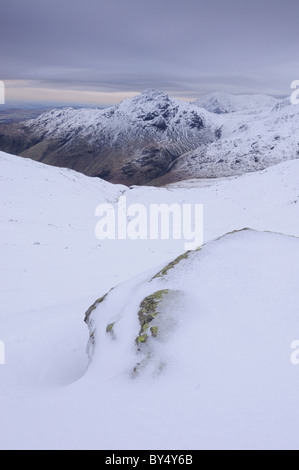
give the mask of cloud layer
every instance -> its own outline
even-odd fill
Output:
[[[44,3],[39,0],[1,0],[0,22],[0,47],[1,80],[22,80],[24,90],[33,85],[40,90],[67,90],[118,94],[138,92],[150,87],[157,88],[181,97],[194,98],[203,93],[216,90],[240,93],[245,92],[262,92],[280,95],[288,95],[291,81],[299,78],[298,40],[299,36],[298,20],[299,4],[297,0],[255,0],[248,2],[236,0],[132,0],[48,0]],[[11,83],[7,82],[13,96]]]

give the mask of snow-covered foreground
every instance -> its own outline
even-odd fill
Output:
[[[1,449],[41,449],[192,448],[298,448],[299,417],[297,404],[299,368],[291,364],[291,341],[299,339],[297,307],[298,303],[299,229],[299,161],[290,161],[261,172],[227,180],[213,181],[200,189],[195,181],[165,189],[113,186],[98,179],[92,179],[68,170],[53,168],[24,159],[0,153],[0,257],[0,340],[6,344],[6,366],[0,366],[1,388],[0,395]],[[205,246],[171,269],[165,277],[149,282],[160,269],[184,251],[183,242],[151,241],[98,241],[95,236],[95,207],[103,202],[115,203],[125,191],[128,202],[203,203],[205,211]],[[139,333],[138,311],[142,299],[158,290],[174,290],[174,297],[162,299],[158,327],[161,334],[141,345],[139,353],[135,340]],[[85,312],[94,300],[122,282],[92,314],[96,331],[94,335],[95,346],[89,369],[86,354],[88,331],[83,321]],[[243,231],[217,239],[227,233],[249,227],[256,231]],[[115,322],[112,333],[106,333],[107,325]],[[149,354],[150,358],[144,365],[141,360]],[[136,377],[132,372],[140,361]]]

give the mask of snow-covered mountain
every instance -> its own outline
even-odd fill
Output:
[[[0,410],[3,432],[0,438],[0,449],[146,449],[298,448],[298,370],[291,363],[291,342],[297,339],[298,272],[299,202],[299,161],[288,161],[260,172],[222,180],[184,182],[165,188],[115,186],[70,170],[55,168],[0,152],[0,304],[0,339],[6,345],[6,366],[0,366]],[[128,204],[177,203],[203,203],[205,216],[204,231],[205,247],[182,258],[169,269],[162,269],[184,252],[182,240],[118,240],[98,242],[94,233],[96,223],[95,208],[104,201],[116,205],[120,195],[126,195]],[[83,320],[89,305],[115,287],[103,302],[97,304],[89,319],[94,339],[94,349],[88,369],[86,350],[88,332]],[[145,309],[156,307],[159,314],[146,330],[148,342],[136,342],[142,327],[138,313],[143,300]],[[251,231],[239,231],[249,226]]]
[[[257,95],[232,95],[232,94],[216,92],[211,94],[205,95],[192,103],[199,107],[203,108],[212,113],[219,114],[224,114],[236,112],[252,112],[257,110],[259,111],[263,108],[272,108],[280,101],[272,96],[259,94]]]
[[[38,161],[62,167],[68,167],[92,176],[98,176],[110,181],[129,185],[146,183],[164,174],[174,159],[187,151],[195,149],[215,138],[209,113],[193,105],[172,99],[163,93],[153,90],[148,90],[134,98],[123,101],[120,105],[107,109],[61,109],[48,112],[35,119],[19,125],[0,128],[0,145],[2,150],[20,154]]]
[[[299,107],[291,104],[289,100],[280,100],[264,95],[248,96],[214,95],[205,102],[214,102],[226,109],[227,114],[215,114],[215,108],[206,106],[213,114],[197,106],[172,99],[163,93],[152,90],[148,90],[134,98],[123,101],[120,105],[107,109],[65,109],[53,110],[27,122],[0,126],[0,146],[3,150],[59,167],[68,167],[91,176],[97,176],[109,181],[128,185],[137,184],[161,185],[188,178],[206,178],[237,175],[252,171],[257,171],[285,160],[298,158],[298,146],[297,131],[299,123]]]

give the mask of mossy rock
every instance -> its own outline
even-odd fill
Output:
[[[160,302],[162,301],[163,297],[169,293],[168,289],[164,290],[160,290],[150,295],[143,300],[140,305],[140,309],[138,313],[140,324],[142,329],[147,326],[148,328],[150,323],[154,320],[158,313],[157,309]]]
[[[157,337],[158,335],[158,330],[159,330],[158,326],[154,326],[150,328],[151,333],[153,337]]]
[[[173,268],[183,260],[188,258],[188,257],[191,252],[189,251],[187,251],[187,252],[182,255],[181,255],[178,257],[173,261],[166,266],[153,277],[152,280],[163,277],[167,275],[169,270]]]
[[[149,323],[147,323],[142,327],[142,331],[145,332],[149,329]]]
[[[226,233],[226,234],[223,235],[217,238],[217,241],[219,241],[226,237],[227,236],[248,231],[253,231],[252,229],[248,228],[244,228],[242,229],[234,230]]]
[[[113,287],[110,291],[100,298],[96,300],[86,312],[85,315],[85,320],[84,318],[85,323],[88,323],[89,319],[89,318],[91,314],[98,306],[100,304],[105,301],[108,295],[113,289]]]
[[[187,252],[179,256],[173,261],[168,264],[151,279],[152,281],[158,278],[162,278],[166,276],[168,274],[169,270],[173,268],[182,261],[186,259],[188,259],[189,255],[194,251],[187,251]],[[201,250],[201,248],[200,246],[197,250],[193,250],[197,252]]]
[[[113,330],[115,323],[114,321],[113,323],[109,324],[106,329],[106,332],[112,334],[113,332]]]
[[[158,333],[158,327],[154,326],[150,327],[151,322],[157,317],[158,313],[158,307],[159,303],[163,300],[163,297],[169,293],[168,289],[164,290],[160,290],[150,295],[143,300],[140,305],[140,309],[138,313],[139,320],[141,327],[139,334],[135,342],[139,345],[141,343],[146,343],[149,337],[149,335],[144,333],[150,329],[152,336],[156,337]]]
[[[141,334],[143,335],[139,335],[136,339],[137,346],[138,345],[141,343],[146,343],[148,338],[148,335],[146,334]]]

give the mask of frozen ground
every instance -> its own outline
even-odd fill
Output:
[[[290,342],[299,338],[297,312],[298,240],[290,235],[299,237],[299,161],[289,161],[262,172],[214,182],[199,189],[194,181],[192,185],[163,189],[114,186],[97,179],[92,179],[68,170],[53,168],[24,159],[0,153],[0,296],[0,339],[6,344],[6,366],[0,366],[1,387],[0,396],[1,433],[0,449],[26,449],[207,448],[298,448],[298,369],[290,363]],[[138,355],[134,340],[138,326],[138,306],[148,288],[148,280],[170,261],[184,251],[183,242],[151,241],[98,241],[94,234],[96,205],[106,201],[114,203],[125,190],[129,202],[203,203],[205,210],[205,247],[190,264],[178,265],[167,281],[175,291],[180,282],[184,297],[183,304],[178,301],[172,312],[178,325],[160,348],[169,365],[160,375],[152,374],[156,367],[150,367],[133,380],[131,376],[132,365]],[[118,290],[118,302],[104,315],[116,315],[116,307],[123,316],[123,328],[119,330],[119,341],[103,336],[88,368],[86,350],[88,331],[83,321],[84,313],[93,302],[111,288],[126,281]],[[279,232],[283,235],[248,232],[228,236],[217,242],[211,242],[226,233],[246,227],[261,231]],[[99,307],[93,314],[101,320],[101,311]],[[152,350],[159,356],[159,348]]]

